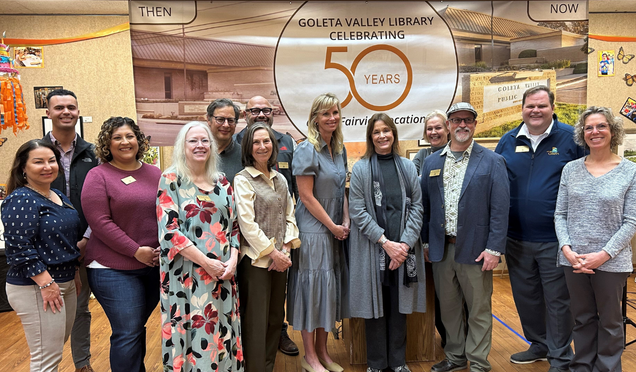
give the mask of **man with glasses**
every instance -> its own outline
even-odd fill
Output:
[[[492,272],[505,252],[509,202],[509,188],[504,158],[474,142],[473,137],[477,123],[477,112],[469,103],[461,102],[449,107],[447,124],[451,134],[451,140],[444,149],[429,156],[423,166],[421,182],[424,211],[421,241],[430,244],[424,255],[431,261],[436,292],[440,300],[441,318],[446,330],[445,360],[433,365],[432,372],[447,372],[465,369],[469,360],[471,371],[490,371],[491,367],[488,358],[492,342],[492,315],[491,298],[493,289]],[[469,311],[467,322],[464,315],[464,301]]]
[[[296,144],[294,140],[289,135],[281,133],[272,129],[277,140],[279,149],[277,159],[277,163],[275,169],[286,178],[288,185],[288,190],[292,193],[292,197],[298,200],[298,191],[295,178],[292,174],[291,170],[292,168],[293,154]],[[254,96],[247,102],[244,114],[246,122],[248,127],[257,122],[265,122],[272,128],[274,115],[272,106],[267,99],[261,96]],[[279,344],[279,350],[287,355],[295,356],[299,354],[299,350],[297,346],[290,338],[287,331],[288,326],[287,323],[283,322]],[[241,143],[246,129],[244,129],[235,135],[236,143]]]
[[[220,169],[225,175],[228,181],[233,185],[234,176],[244,168],[241,161],[241,145],[233,140],[233,138],[240,113],[239,109],[230,99],[224,98],[213,101],[207,108],[207,121],[217,145],[220,161]]]
[[[584,156],[584,149],[574,143],[572,127],[558,121],[554,111],[554,95],[547,86],[537,86],[527,90],[522,97],[522,123],[516,128],[503,135],[495,151],[505,157],[510,181],[511,197],[506,256],[513,295],[525,337],[531,344],[528,349],[511,355],[510,361],[519,365],[548,360],[551,366],[549,372],[567,371],[573,355],[571,346],[573,323],[569,306],[569,295],[562,266],[557,268],[558,242],[554,226],[554,215],[562,168],[569,162]]]

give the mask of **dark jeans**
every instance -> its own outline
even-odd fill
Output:
[[[92,291],[102,307],[110,322],[112,333],[110,339],[110,364],[112,372],[145,372],[144,359],[146,351],[146,333],[145,324],[158,303],[160,294],[159,267],[147,268],[132,270],[98,269],[87,268],[88,279]]]

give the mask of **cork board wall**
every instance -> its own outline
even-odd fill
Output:
[[[616,58],[614,63],[615,75],[606,77],[598,76],[599,60],[598,52],[614,50],[617,55],[621,46],[626,54],[636,54],[636,42],[609,42],[589,39],[589,45],[594,51],[588,55],[588,84],[587,105],[612,107],[613,112],[617,115],[628,97],[636,98],[636,84],[628,86],[624,79],[626,73],[636,76],[636,58],[625,64],[622,60]],[[593,35],[622,36],[632,37],[636,35],[636,23],[634,23],[634,13],[622,13],[598,14],[590,13],[589,18],[589,33]],[[623,123],[628,133],[636,133],[636,124],[624,118]]]
[[[105,37],[83,41],[43,47],[44,68],[19,68],[30,129],[20,132],[16,136],[10,131],[3,131],[0,135],[9,139],[0,148],[0,183],[5,183],[16,151],[20,145],[29,140],[42,137],[42,116],[46,116],[46,109],[35,109],[34,87],[51,86],[60,86],[76,92],[81,116],[92,116],[92,123],[84,123],[84,138],[90,142],[95,141],[102,122],[111,116],[127,116],[136,118],[130,32],[126,31]],[[15,16],[1,15],[0,20],[2,30],[7,32],[6,38],[47,39],[73,37],[91,33],[128,22],[128,16]]]

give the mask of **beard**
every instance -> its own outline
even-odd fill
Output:
[[[272,115],[268,117],[267,116],[265,120],[260,120],[257,118],[252,118],[252,116],[248,114],[248,115],[245,116],[245,121],[246,119],[247,126],[250,126],[256,122],[262,122],[266,123],[269,127],[272,127],[273,123],[273,112]]]
[[[460,143],[464,143],[471,139],[472,137],[472,133],[467,129],[457,128],[454,133],[455,140]]]

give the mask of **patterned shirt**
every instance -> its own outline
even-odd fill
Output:
[[[70,198],[70,168],[73,156],[77,138],[77,133],[71,144],[70,148],[65,152],[61,145],[57,140],[50,131],[50,138],[52,142],[57,148],[60,152],[60,161],[64,172],[66,189],[62,191],[65,191],[66,196]]]
[[[463,182],[469,159],[473,149],[474,141],[472,141],[468,148],[464,151],[459,161],[450,149],[450,142],[442,151],[441,156],[446,155],[443,176],[445,218],[445,231],[446,235],[457,236],[457,226],[458,204],[461,193]]]

